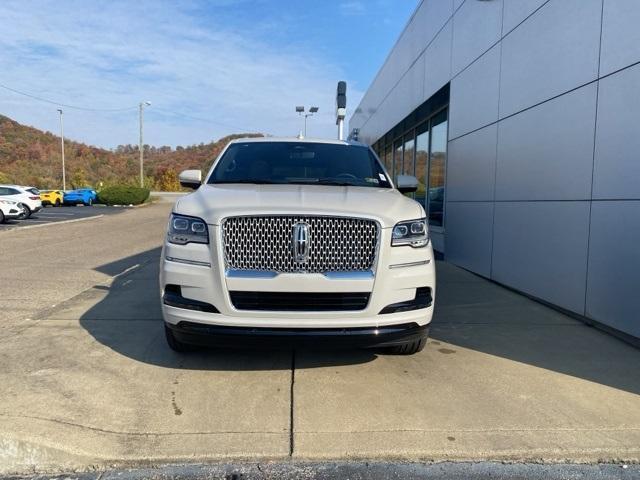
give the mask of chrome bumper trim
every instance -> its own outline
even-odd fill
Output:
[[[172,257],[167,256],[164,258],[168,261],[172,262],[185,264],[190,265],[207,267],[211,267],[211,264],[206,262],[202,262]]]
[[[335,271],[325,272],[323,275],[328,278],[334,280],[370,280],[374,278],[374,273],[370,269],[365,271]]]
[[[226,269],[225,274],[227,278],[267,279],[271,279],[276,277],[281,274],[275,271],[259,270]],[[365,271],[334,271],[324,272],[322,275],[331,280],[370,280],[374,278],[374,273],[370,270]],[[300,274],[306,274],[306,272],[298,272]],[[286,273],[289,274],[295,274],[296,272]]]
[[[232,269],[228,269],[224,272],[227,278],[239,278],[260,279],[258,278],[269,279],[274,278],[278,276],[278,272],[273,271],[259,270],[250,270]]]
[[[389,265],[389,269],[402,268],[416,266],[426,265],[430,263],[430,260],[423,260],[425,261],[409,262],[410,263],[393,264]]]

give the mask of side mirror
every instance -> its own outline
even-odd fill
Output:
[[[417,191],[418,185],[418,181],[416,177],[409,175],[398,175],[396,181],[396,185],[398,190],[402,193],[411,193]]]
[[[188,188],[194,189],[198,189],[202,182],[202,174],[200,170],[184,170],[179,175],[179,181],[181,186]]]

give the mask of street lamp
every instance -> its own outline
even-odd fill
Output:
[[[140,184],[141,188],[144,188],[143,158],[143,111],[145,106],[150,106],[152,102],[148,101],[143,101],[145,102],[140,102],[139,107],[139,148],[140,170]]]
[[[63,191],[67,190],[66,189],[66,183],[65,160],[64,141],[63,118],[63,109],[56,109],[59,113],[60,122],[61,142],[62,165],[62,173]]]
[[[304,135],[306,138],[307,132],[307,118],[312,116],[316,113],[318,112],[319,108],[315,106],[310,107],[309,109],[309,113],[304,113],[305,111],[305,107],[303,106],[296,106],[296,111],[299,115],[304,116]]]

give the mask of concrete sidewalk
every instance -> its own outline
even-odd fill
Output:
[[[108,284],[99,275],[100,282],[54,307],[40,311],[23,327],[0,339],[0,472],[54,471],[182,462],[261,460],[455,460],[568,461],[573,462],[640,461],[640,351],[610,336],[444,262],[438,262],[438,295],[432,337],[423,353],[408,357],[381,355],[375,352],[279,351],[202,351],[186,355],[173,354],[164,343],[156,280],[159,251],[156,246],[91,267],[97,272],[118,273],[138,265]],[[114,242],[130,224],[124,214],[109,219],[109,231],[99,229],[105,243]]]

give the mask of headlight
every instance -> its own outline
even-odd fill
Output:
[[[172,213],[170,219],[168,231],[168,242],[183,245],[190,243],[200,243],[209,244],[208,229],[206,223],[201,219]]]
[[[409,245],[415,248],[423,247],[429,244],[429,236],[426,217],[421,219],[400,222],[394,226],[392,233],[392,246],[396,246]]]

